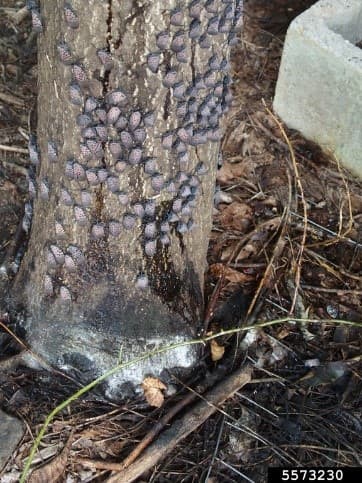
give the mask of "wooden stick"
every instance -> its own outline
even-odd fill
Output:
[[[131,483],[156,464],[168,454],[185,438],[194,431],[210,417],[213,413],[217,411],[217,406],[223,403],[251,380],[251,372],[250,368],[241,368],[211,390],[205,396],[205,400],[201,401],[197,404],[186,414],[180,419],[175,421],[169,429],[163,432],[159,438],[149,447],[138,460],[126,469],[111,476],[106,483]]]

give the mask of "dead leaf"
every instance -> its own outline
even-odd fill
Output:
[[[29,479],[29,483],[47,483],[52,482],[56,483],[65,472],[72,437],[71,435],[61,453],[45,465],[37,469],[32,472]]]
[[[219,278],[223,274],[225,278],[228,282],[235,283],[243,283],[254,279],[253,277],[247,274],[243,273],[224,265],[221,263],[212,264],[209,269],[212,277]]]
[[[150,377],[146,377],[142,383],[142,389],[143,387],[145,397],[149,405],[155,407],[161,407],[164,401],[164,396],[161,390],[166,390],[167,388],[163,382],[156,378]]]
[[[214,339],[210,341],[210,345],[211,355],[212,361],[216,362],[217,361],[221,359],[222,359],[223,356],[225,351],[225,347],[218,344],[216,340]]]
[[[250,206],[244,203],[233,202],[229,205],[223,209],[219,217],[220,224],[227,229],[232,229],[244,233],[248,228],[253,215],[253,212]]]

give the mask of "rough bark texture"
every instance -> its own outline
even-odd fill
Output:
[[[203,278],[211,219],[215,177],[218,160],[221,117],[227,106],[229,95],[228,57],[238,15],[237,1],[181,2],[174,1],[96,0],[54,0],[41,2],[43,30],[39,35],[39,81],[37,145],[32,140],[30,150],[39,151],[39,164],[33,151],[35,195],[30,178],[34,213],[29,244],[15,284],[16,304],[24,307],[24,324],[31,347],[52,363],[62,368],[77,368],[86,380],[110,367],[117,361],[120,348],[125,361],[157,346],[194,337],[199,331],[203,307]],[[190,347],[176,350],[132,368],[114,378],[110,386],[129,380],[138,384],[145,373],[159,374],[163,368],[192,366],[197,358],[197,349]]]

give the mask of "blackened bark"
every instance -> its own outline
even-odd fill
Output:
[[[116,364],[120,348],[125,361],[153,347],[194,337],[200,329],[203,307],[203,280],[221,132],[221,119],[229,100],[229,46],[233,43],[240,4],[237,0],[194,1],[76,0],[69,2],[44,0],[41,4],[42,31],[39,35],[39,83],[37,145],[32,141],[31,150],[39,150],[39,164],[33,151],[36,194],[30,181],[34,212],[29,245],[16,280],[14,306],[23,306],[28,339],[33,349],[52,363],[63,368],[76,367],[86,379]],[[138,384],[145,373],[159,374],[163,368],[192,366],[197,358],[196,348],[190,347],[170,352],[119,375],[112,383],[129,380]]]

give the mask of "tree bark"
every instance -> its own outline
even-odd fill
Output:
[[[23,311],[27,339],[33,349],[51,363],[63,369],[76,369],[80,378],[86,380],[106,370],[117,362],[120,349],[124,361],[166,343],[187,340],[198,335],[203,314],[203,278],[211,221],[215,176],[218,162],[221,118],[229,101],[229,51],[234,39],[241,1],[215,1],[77,0],[71,2],[43,0],[40,11],[42,25],[38,45],[38,111],[37,142],[29,141],[35,180],[30,179],[30,193],[33,197],[33,216],[29,244],[15,282],[13,306]],[[183,347],[133,367],[113,378],[109,385],[110,391],[126,381],[138,384],[146,373],[160,374],[163,368],[190,367],[197,361],[197,350],[192,346]]]

